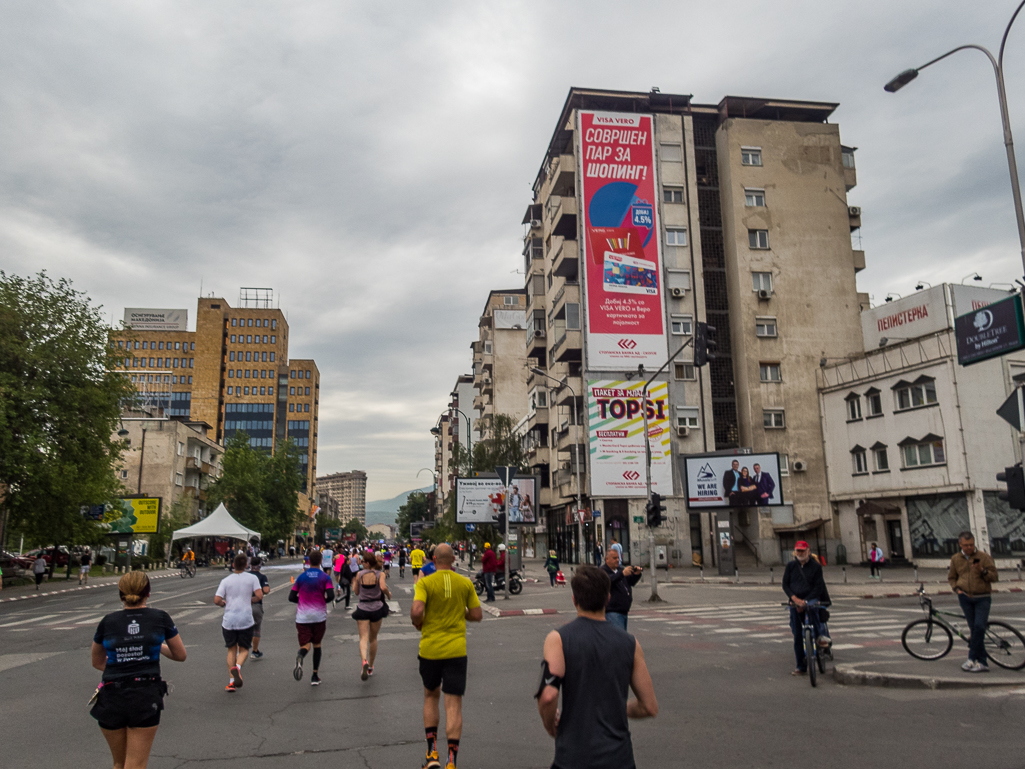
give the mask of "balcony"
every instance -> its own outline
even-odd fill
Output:
[[[526,334],[526,357],[543,358],[546,352],[546,332],[544,328],[534,328],[528,327]]]
[[[540,236],[541,232],[538,230],[532,230],[524,239],[523,255],[530,261],[544,259],[543,241]]]
[[[187,498],[196,499],[204,502],[207,498],[207,492],[204,490],[196,488],[192,486],[185,486],[183,489],[183,496]]]
[[[195,470],[207,475],[211,475],[215,473],[214,465],[198,460],[194,457],[188,456],[190,457],[186,457],[186,470]]]
[[[586,436],[582,425],[564,424],[560,428],[558,435],[558,441],[557,446],[560,451],[566,451],[572,453],[572,448],[574,445],[583,446],[586,442]],[[584,461],[583,452],[581,450],[581,461]]]
[[[569,302],[580,304],[580,288],[579,283],[567,280],[562,286],[556,294],[551,304],[555,308],[553,318],[559,318],[564,317],[564,309],[560,305],[563,299]]]
[[[570,239],[575,239],[577,230],[577,205],[575,197],[565,197],[553,196],[546,207],[546,220],[548,224],[548,234],[554,237],[560,237]]]
[[[866,265],[865,260],[865,252],[862,250],[854,250],[853,253],[854,269],[856,273],[864,269]]]
[[[575,191],[575,175],[576,167],[574,154],[565,154],[554,157],[548,174],[549,194],[560,196],[573,195]]]
[[[572,281],[577,281],[579,273],[579,258],[577,242],[574,238],[563,240],[553,260],[553,266],[552,273],[557,276],[565,278]]]
[[[551,360],[558,362],[577,361],[581,361],[582,345],[582,339],[580,330],[563,330],[551,349]]]

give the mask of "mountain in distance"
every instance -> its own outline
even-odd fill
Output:
[[[380,523],[392,525],[396,524],[399,507],[405,504],[409,495],[417,491],[424,492],[433,492],[433,484],[419,489],[415,489],[400,494],[392,499],[371,501],[366,503],[366,526]]]

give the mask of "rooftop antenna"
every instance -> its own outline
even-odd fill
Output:
[[[200,298],[204,297],[203,296],[203,276],[201,276],[200,292],[199,293]]]

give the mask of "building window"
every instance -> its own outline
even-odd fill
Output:
[[[777,322],[775,317],[756,317],[756,336],[761,337],[777,337]]]
[[[567,330],[580,330],[580,307],[578,303],[566,303],[565,307],[566,313],[566,326]]]
[[[305,387],[305,395],[308,396],[310,395],[310,387]]]
[[[666,246],[687,246],[687,230],[684,228],[666,228]]]
[[[785,429],[785,413],[783,409],[767,409],[763,411],[763,427],[767,429]]]
[[[308,404],[304,404],[303,408],[304,412],[309,412],[310,410],[310,405]]]
[[[293,386],[289,388],[289,394],[294,396],[295,394],[295,387]]]
[[[294,379],[295,377],[296,372],[293,370],[291,370],[290,373],[290,378]]]
[[[749,166],[762,166],[762,159],[761,148],[757,147],[741,147],[742,161],[742,165]]]
[[[764,207],[766,206],[764,189],[745,189],[745,205],[748,207]]]
[[[275,362],[275,352],[271,350],[269,360],[271,362]]]
[[[902,457],[905,469],[919,467],[945,464],[945,453],[942,439],[937,437],[929,436],[930,439],[919,442],[908,441],[901,444]]]
[[[260,386],[260,393],[261,395],[265,395],[265,387]]]
[[[699,425],[699,411],[698,407],[677,407],[677,427],[697,428]]]
[[[237,326],[237,319],[232,317],[231,324],[233,327]]]
[[[678,144],[660,144],[660,158],[662,161],[673,162],[682,162],[683,158],[682,150],[682,146]]]
[[[674,378],[679,381],[692,381],[696,380],[696,376],[695,367],[690,363],[674,363]]]
[[[752,272],[753,286],[753,291],[758,292],[763,290],[771,294],[773,290],[772,272]]]
[[[184,482],[184,478],[183,473],[175,473],[175,484],[178,486],[183,486]]]
[[[768,236],[768,231],[760,229],[749,229],[749,247],[752,249],[769,249]]]
[[[779,363],[760,363],[760,381],[765,382],[781,382],[781,369]]]
[[[896,407],[898,411],[913,409],[937,403],[935,383],[932,379],[924,377],[913,383],[899,382],[894,389],[895,393]]]
[[[683,203],[683,190],[679,188],[664,187],[663,190],[663,203]]]
[[[868,416],[871,417],[882,416],[881,393],[877,390],[873,389],[866,392],[866,400],[868,408]]]
[[[228,386],[227,389],[227,394],[229,394],[229,395],[233,394],[233,386]]]
[[[859,421],[862,419],[861,400],[859,396],[855,394],[851,394],[846,399],[847,421]]]
[[[177,442],[177,454],[182,457],[185,453],[185,446],[184,442]]]
[[[886,447],[879,446],[874,448],[873,449],[873,458],[874,460],[875,472],[888,472],[889,470],[887,451]]]
[[[276,329],[276,319],[272,319],[271,322],[271,327],[272,329]]]
[[[789,476],[789,455],[785,454],[779,454],[779,466],[780,476]]]
[[[148,349],[148,343],[147,341],[143,341],[142,344],[142,349]]]
[[[855,158],[853,149],[846,148],[842,148],[841,154],[843,167],[846,168],[855,169]]]
[[[693,333],[693,320],[691,315],[674,315],[670,316],[671,324],[671,333],[675,335],[689,335]]]
[[[229,361],[235,361],[235,352],[233,351],[229,351]]]
[[[857,475],[868,474],[867,457],[866,450],[860,447],[856,447],[852,450],[853,474]]]
[[[189,349],[192,351],[196,350],[195,349],[195,342],[191,342],[189,345]]]
[[[503,296],[504,305],[508,306],[517,305],[518,303],[518,297],[514,296]]]
[[[294,412],[294,404],[289,403],[289,412]]]
[[[492,354],[492,343],[489,339],[483,343],[484,354],[488,354],[488,355]]]
[[[193,377],[190,375],[188,378],[188,384],[192,384],[193,382]]]
[[[273,386],[269,386],[267,389],[269,395],[273,395],[274,393],[274,388]]]

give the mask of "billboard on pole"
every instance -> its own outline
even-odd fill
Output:
[[[643,381],[588,380],[588,417],[591,494],[595,497],[646,497],[646,474],[642,403]],[[648,422],[651,450],[652,490],[665,495],[673,495],[668,394],[668,382],[652,382],[648,395]]]
[[[103,522],[109,526],[109,532],[113,534],[130,534],[154,533],[158,531],[161,503],[161,497],[127,497],[119,500],[117,504],[109,506],[103,516]]]
[[[513,477],[510,487],[505,487],[500,478],[457,478],[456,523],[487,524],[495,522],[498,514],[505,510],[505,497],[509,495],[509,523],[514,524],[523,524],[532,525],[537,523],[537,499],[536,490],[540,487],[539,476]]]
[[[654,371],[667,360],[665,317],[653,142],[653,115],[579,111],[585,262],[583,278],[586,295],[586,345],[587,369],[599,371],[619,371],[636,368],[639,363]]]

